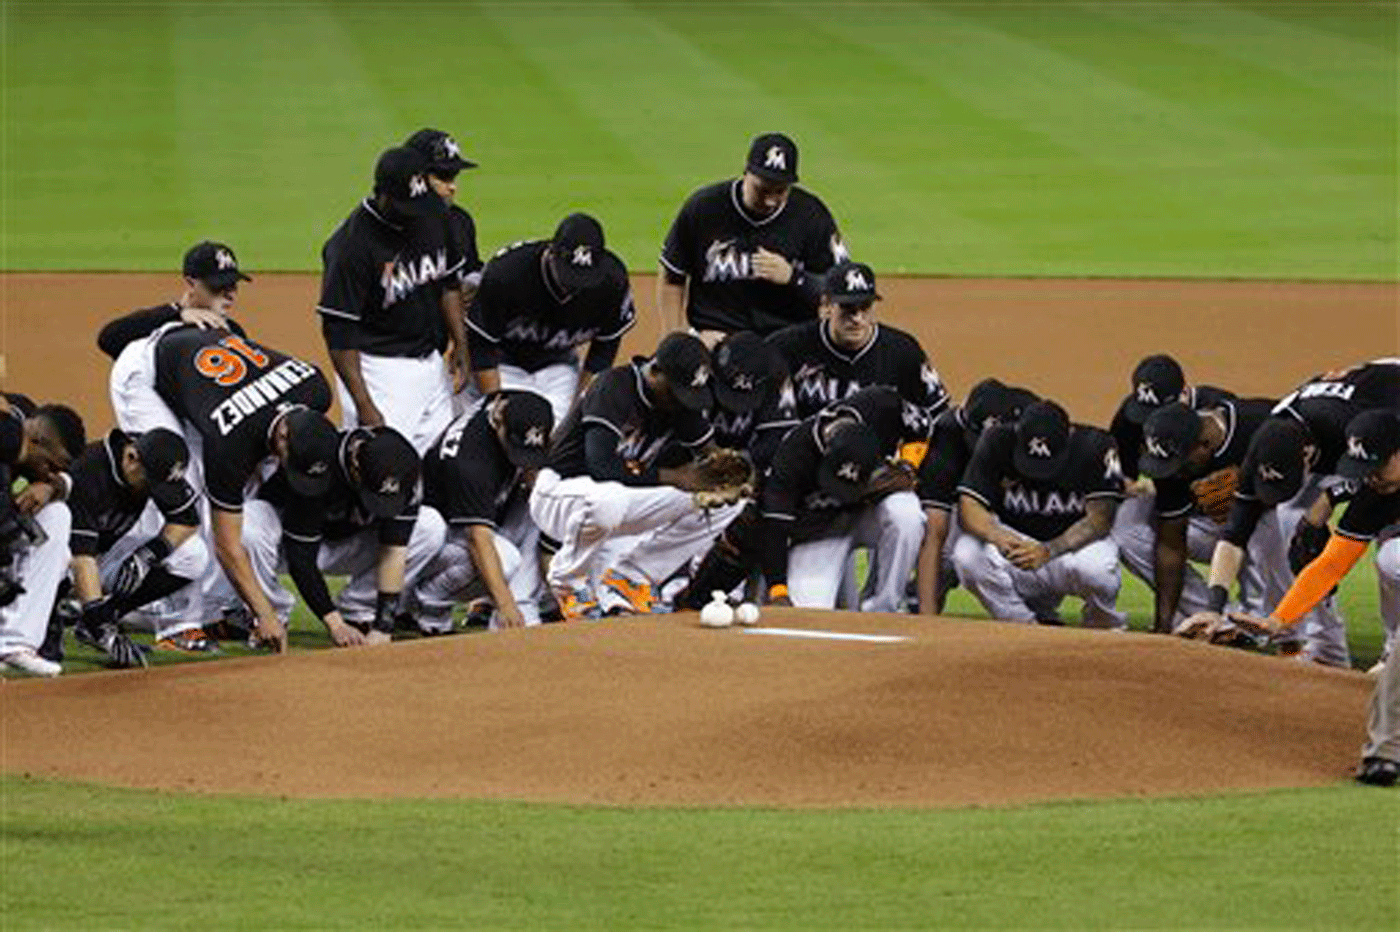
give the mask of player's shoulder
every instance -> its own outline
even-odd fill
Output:
[[[735,179],[730,178],[703,185],[690,193],[683,204],[682,213],[692,212],[705,208],[730,205],[732,198],[731,194]]]
[[[805,187],[794,186],[790,189],[785,212],[789,211],[805,219],[817,219],[832,220],[833,216],[830,210],[822,199],[816,194]]]
[[[812,350],[821,346],[821,331],[822,321],[815,320],[791,324],[774,331],[765,338],[768,343],[782,351],[790,353],[795,350]]]
[[[517,275],[526,269],[537,274],[539,257],[549,245],[549,240],[519,240],[501,247],[492,255],[486,264],[483,275],[507,276]]]
[[[88,443],[67,470],[73,480],[73,495],[94,494],[101,488],[117,466],[120,454],[127,442],[127,436],[118,429],[113,429],[104,438]]]
[[[878,339],[893,350],[902,354],[916,354],[920,356],[925,355],[920,341],[912,334],[902,329],[882,322],[879,326]]]

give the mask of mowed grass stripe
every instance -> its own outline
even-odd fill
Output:
[[[137,915],[142,929],[325,928],[599,929],[1178,928],[1393,928],[1398,915],[1393,830],[1386,828],[1391,793],[1350,787],[1189,800],[1152,800],[1049,805],[1003,810],[918,811],[638,810],[441,801],[321,802],[186,796],[62,785],[7,776],[0,785],[8,928],[128,928]]]

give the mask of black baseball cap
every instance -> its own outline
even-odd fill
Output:
[[[1265,506],[1272,506],[1293,498],[1301,488],[1307,471],[1306,452],[1310,437],[1303,425],[1289,416],[1282,415],[1269,418],[1257,429],[1250,442],[1245,461],[1246,470],[1251,474],[1256,496]]]
[[[752,331],[737,331],[726,336],[715,348],[713,356],[714,380],[713,390],[719,406],[732,413],[743,413],[755,410],[763,405],[785,374],[785,368],[776,349]]]
[[[375,168],[375,193],[387,196],[398,212],[409,217],[424,217],[445,210],[444,202],[432,189],[427,179],[430,168],[429,157],[417,149],[408,147],[394,147],[381,154]]]
[[[714,407],[712,359],[709,351],[699,338],[687,332],[675,331],[665,336],[659,344],[653,357],[655,365],[666,377],[670,390],[680,404],[689,410],[702,411]]]
[[[789,185],[798,182],[798,151],[795,142],[786,135],[779,133],[768,133],[756,137],[751,143],[746,164],[746,171],[765,180]]]
[[[1344,478],[1355,480],[1363,480],[1381,469],[1400,447],[1400,416],[1396,412],[1384,409],[1374,409],[1358,414],[1348,423],[1346,431],[1346,447],[1337,465],[1337,473]]]
[[[1064,467],[1069,457],[1069,440],[1071,425],[1066,411],[1053,401],[1043,400],[1032,404],[1025,409],[1016,423],[1013,465],[1019,474],[1035,481],[1047,481],[1054,478]]]
[[[1132,391],[1124,405],[1124,412],[1130,422],[1140,425],[1158,408],[1173,401],[1178,400],[1185,387],[1185,375],[1179,363],[1169,355],[1159,354],[1144,358],[1134,370],[1132,377]]]
[[[541,467],[548,459],[549,443],[554,427],[553,410],[548,400],[536,392],[523,390],[510,390],[499,393],[504,406],[501,415],[504,426],[503,446],[512,465],[522,469],[532,469]]]
[[[156,428],[134,437],[136,453],[146,476],[147,485],[153,494],[159,490],[173,492],[184,483],[189,460],[189,450],[185,440],[178,434],[166,428]]]
[[[415,449],[398,431],[388,427],[371,428],[371,435],[358,447],[357,460],[359,479],[357,491],[364,507],[374,518],[387,518],[401,513],[415,490],[420,477],[420,459]]]
[[[975,436],[993,424],[1013,421],[1020,417],[1025,408],[1039,400],[1038,396],[1026,389],[1007,385],[993,377],[984,379],[972,388],[961,411],[963,426]]]
[[[830,439],[818,468],[818,489],[843,504],[855,503],[865,492],[870,478],[884,460],[884,452],[879,438],[869,426],[853,419],[849,425],[840,427]]]
[[[1175,475],[1181,468],[1202,433],[1203,423],[1200,415],[1189,406],[1178,400],[1154,410],[1143,426],[1142,452],[1139,459],[1139,467],[1142,473],[1153,479],[1163,479]]]
[[[183,261],[183,273],[185,277],[201,281],[215,290],[220,290],[240,281],[252,281],[251,277],[245,274],[238,268],[236,256],[230,247],[222,243],[206,240],[195,245],[186,252]]]
[[[848,260],[835,264],[825,275],[825,294],[830,301],[840,305],[868,304],[881,299],[875,288],[876,279],[872,269],[868,265]]]
[[[598,285],[605,277],[605,240],[603,230],[598,220],[586,213],[573,213],[563,219],[556,229],[551,244],[554,271],[561,284],[570,291]]]
[[[339,450],[339,438],[336,430],[322,413],[303,407],[293,407],[284,414],[288,430],[288,452],[283,467],[288,483],[297,494],[312,497],[324,494],[331,486],[333,466]]]
[[[445,132],[430,128],[424,128],[410,135],[404,143],[405,147],[418,150],[428,158],[429,164],[428,169],[430,173],[440,176],[447,174],[455,174],[463,169],[476,167],[477,163],[463,157],[459,145],[451,135]]]

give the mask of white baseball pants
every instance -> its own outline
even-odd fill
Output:
[[[0,655],[23,648],[36,649],[43,644],[59,586],[68,574],[71,554],[70,543],[72,519],[69,507],[61,501],[48,504],[34,515],[34,519],[46,536],[46,540],[29,548],[16,557],[12,567],[25,590],[10,604],[0,609]]]
[[[868,547],[870,558],[870,577],[858,609],[869,612],[903,612],[908,581],[922,543],[926,517],[916,495],[911,492],[897,492],[857,512],[843,513],[830,524],[831,536],[794,544],[789,551],[787,587],[794,606],[830,609],[835,607],[842,585],[843,571],[855,549]]]
[[[388,426],[402,434],[421,455],[441,436],[453,419],[451,376],[441,355],[434,353],[420,358],[379,356],[361,353],[360,358],[362,376],[369,394]],[[336,386],[342,410],[342,428],[353,428],[359,423],[354,402],[341,379],[336,375]]]
[[[1295,577],[1289,565],[1288,550],[1291,539],[1309,504],[1316,498],[1320,484],[1320,478],[1312,475],[1294,498],[1264,512],[1249,542],[1248,555],[1260,572],[1264,584],[1263,607],[1266,614],[1277,606],[1292,584]],[[1351,664],[1345,624],[1335,598],[1328,597],[1300,620],[1296,627],[1304,638],[1303,657],[1332,666],[1346,667]]]
[[[413,593],[423,612],[418,619],[419,626],[428,631],[449,631],[452,627],[451,612],[455,604],[487,596],[468,546],[466,527],[448,527],[444,547],[423,572]],[[529,518],[528,509],[523,504],[514,509],[500,528],[492,531],[494,544],[511,593],[528,627],[540,624],[539,603],[542,583],[538,557],[539,530]],[[490,624],[492,631],[497,628],[498,619],[493,615]]]
[[[1118,546],[1111,537],[1102,538],[1074,551],[1060,555],[1037,570],[1029,571],[1016,567],[993,545],[970,534],[961,534],[954,548],[954,560],[962,586],[978,598],[991,618],[1022,623],[1059,620],[1058,609],[1065,596],[1079,597],[1084,602],[1081,620],[1084,627],[1122,629],[1127,628],[1127,615],[1116,608],[1121,581]]]
[[[134,610],[125,617],[124,622],[149,625],[159,640],[182,631],[199,627],[204,623],[201,587],[212,562],[209,548],[201,533],[196,532],[166,557],[162,565],[169,573],[192,580],[191,584],[164,598]],[[166,519],[154,503],[148,501],[136,524],[106,552],[98,556],[98,570],[104,592],[109,590],[123,562],[141,545],[162,531]]]
[[[572,404],[577,391],[580,378],[577,364],[556,364],[531,372],[509,364],[500,364],[497,369],[502,389],[525,390],[532,391],[546,398],[550,403],[556,427],[562,423]],[[480,405],[483,397],[479,392],[474,381],[469,380],[465,389],[453,398],[455,412],[473,414]]]

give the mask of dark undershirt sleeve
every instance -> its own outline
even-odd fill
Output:
[[[759,555],[766,583],[770,588],[774,585],[786,584],[792,520],[764,515],[759,526]]]
[[[116,359],[128,344],[149,335],[161,326],[179,319],[180,311],[173,306],[168,305],[131,313],[110,322],[103,328],[98,337],[98,347],[112,359]]]
[[[590,344],[583,366],[585,372],[596,374],[611,368],[616,358],[621,342],[621,336],[611,339],[594,339]]]
[[[303,541],[284,536],[283,541],[289,574],[309,609],[320,619],[336,610],[322,574],[317,564],[320,546],[320,542]]]
[[[322,329],[324,338],[328,348],[334,350],[357,350],[361,344],[361,328],[357,322],[347,318],[330,315],[322,315]]]

